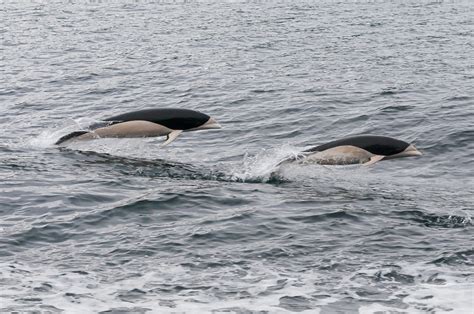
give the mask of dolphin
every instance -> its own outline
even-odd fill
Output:
[[[278,165],[292,162],[305,163],[315,163],[325,165],[342,165],[357,164],[370,165],[382,160],[413,156],[419,156],[423,154],[416,149],[414,145],[401,140],[383,136],[369,135],[360,135],[337,140],[308,149],[294,156],[289,157],[280,162]]]
[[[128,138],[147,137],[166,136],[166,140],[161,146],[167,145],[174,141],[182,132],[210,129],[221,129],[220,124],[213,118],[203,113],[197,111],[185,109],[164,108],[162,109],[148,109],[130,112],[107,118],[98,123],[92,125],[86,130],[75,131],[65,135],[56,141],[56,145],[62,144],[74,140],[88,140],[100,138]]]

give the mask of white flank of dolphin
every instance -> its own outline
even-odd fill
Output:
[[[370,162],[373,157],[377,156],[363,149],[354,146],[348,145],[344,145],[325,150],[320,152],[315,152],[308,155],[301,161],[304,163],[308,162],[311,163],[316,163],[324,165],[358,164]]]
[[[76,140],[81,140],[99,138],[113,138],[136,137],[145,137],[164,136],[170,134],[173,130],[159,124],[147,121],[142,121],[138,120],[136,121],[132,121],[124,122],[100,128],[89,132],[77,137]]]

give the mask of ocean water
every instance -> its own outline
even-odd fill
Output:
[[[0,2],[0,313],[472,313],[474,294],[473,199],[474,149],[474,2],[470,1],[329,1],[181,2],[170,1]],[[200,110],[220,121],[224,129],[185,133],[167,147],[158,147],[164,138],[138,139],[105,139],[56,147],[53,143],[63,134],[116,114],[140,109],[172,107]],[[414,143],[424,156],[380,162],[370,167],[297,165],[275,168],[280,159],[317,144],[356,134],[380,134]]]

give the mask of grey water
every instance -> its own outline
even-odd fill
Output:
[[[0,313],[32,313],[471,313],[473,307],[474,275],[473,189],[474,159],[474,3],[470,1],[328,1],[182,2],[169,1],[1,2],[0,11]],[[224,129],[184,133],[169,146],[159,147],[164,138],[134,139],[103,139],[57,147],[53,143],[64,134],[113,115],[146,108],[188,108],[212,115]],[[279,160],[308,147],[354,134],[380,134],[414,143],[424,156],[379,162],[371,167],[347,166],[291,165],[276,169]]]

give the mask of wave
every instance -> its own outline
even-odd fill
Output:
[[[422,224],[427,227],[434,228],[464,228],[472,226],[472,219],[470,216],[444,215],[434,214],[430,213],[426,213],[422,211],[416,210],[411,210],[407,211],[403,211],[396,213],[406,219]]]
[[[466,250],[453,253],[448,253],[443,256],[436,259],[431,262],[432,263],[438,265],[447,265],[452,266],[461,265],[474,266],[474,249],[470,249]]]

